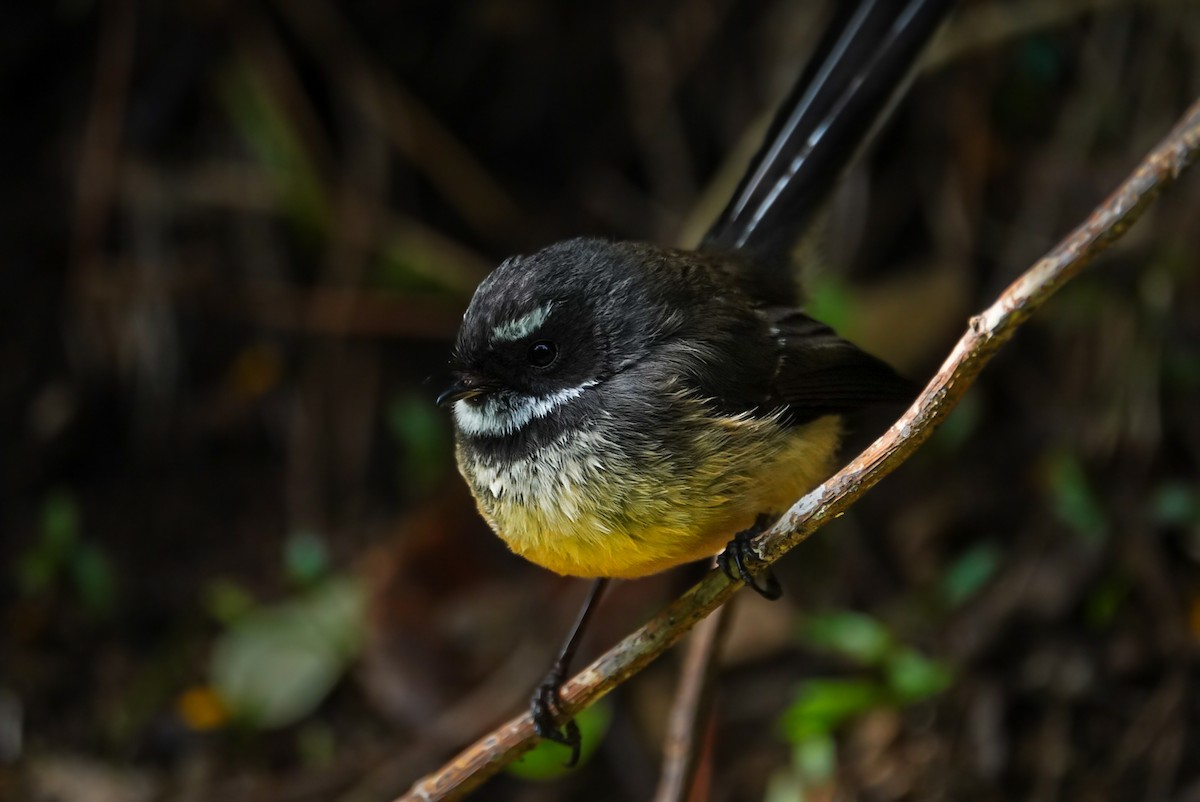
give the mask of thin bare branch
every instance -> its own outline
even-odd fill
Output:
[[[98,46],[90,107],[80,147],[80,163],[76,174],[73,231],[74,280],[78,284],[85,284],[101,255],[105,227],[112,203],[119,166],[122,123],[131,78],[137,25],[137,8],[128,0],[103,5],[103,25]]]
[[[654,802],[686,802],[691,798],[697,760],[709,729],[707,725],[712,710],[713,686],[721,643],[732,608],[732,600],[700,623],[690,637],[681,672],[681,679],[671,711],[667,735],[664,745],[663,769]]]
[[[826,523],[843,514],[866,491],[910,456],[953,408],[985,364],[1035,310],[1129,228],[1159,192],[1176,180],[1200,154],[1200,104],[1198,100],[1169,134],[1110,197],[1090,217],[1006,289],[988,309],[971,319],[967,331],[913,405],[872,445],[829,480],[798,501],[757,543],[760,555],[772,563]],[[701,620],[729,599],[740,585],[715,571],[581,672],[563,687],[563,713],[571,716],[598,700],[658,657]],[[528,713],[511,720],[476,742],[436,772],[420,780],[398,802],[459,799],[532,746],[536,739]]]
[[[339,68],[331,74],[346,86],[348,93],[368,121],[380,130],[395,149],[409,160],[415,170],[423,172],[445,199],[451,203],[476,230],[505,242],[521,225],[519,205],[493,177],[482,163],[427,106],[385,71],[378,69],[363,54],[368,51],[341,17],[337,5],[317,0],[290,0],[274,4],[318,55]]]
[[[1185,7],[1194,0],[1059,0],[1053,3],[1042,0],[1022,0],[1018,2],[993,2],[964,8],[944,35],[933,42],[922,61],[921,70],[933,70],[948,62],[973,54],[993,50],[1007,42],[1013,42],[1042,31],[1064,26],[1081,16],[1124,9]]]

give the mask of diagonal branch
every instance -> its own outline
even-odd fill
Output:
[[[771,563],[807,538],[821,526],[844,513],[863,494],[916,450],[961,398],[985,364],[1039,306],[1126,231],[1161,190],[1175,181],[1200,155],[1200,104],[1197,100],[1171,132],[1105,202],[1089,218],[1008,287],[990,307],[970,320],[968,330],[913,405],[872,445],[829,480],[802,498],[758,541],[758,552]],[[590,705],[649,664],[731,596],[741,585],[713,570],[703,580],[563,686],[563,713],[570,716]],[[398,802],[422,802],[460,798],[534,745],[536,738],[528,713],[510,720],[463,751],[438,771],[418,781]]]

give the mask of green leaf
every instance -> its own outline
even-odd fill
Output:
[[[301,531],[288,536],[284,546],[284,566],[287,577],[294,585],[305,586],[313,584],[327,572],[329,565],[327,548],[323,540],[313,532]]]
[[[41,546],[50,558],[60,565],[64,563],[79,541],[79,516],[76,502],[72,496],[61,492],[50,495],[43,503],[42,517]]]
[[[49,591],[55,583],[59,566],[44,550],[34,547],[21,554],[17,562],[15,570],[17,584],[22,594],[28,597],[38,596]]]
[[[1059,519],[1088,541],[1099,543],[1106,539],[1108,527],[1105,511],[1094,494],[1082,465],[1076,456],[1068,452],[1061,452],[1050,457],[1047,466],[1047,483],[1054,509]]]
[[[853,317],[855,306],[851,292],[844,282],[830,275],[813,275],[806,286],[805,313],[824,323],[845,336],[853,338],[854,321]]]
[[[349,578],[331,578],[300,597],[278,605],[259,608],[242,617],[216,641],[209,670],[215,687],[236,718],[265,729],[285,726],[307,716],[332,689],[359,650],[364,632],[365,592],[360,583]]]
[[[792,761],[797,774],[809,785],[825,784],[833,779],[837,768],[837,751],[835,739],[828,733],[817,733],[801,739],[794,745]]]
[[[795,699],[780,718],[780,726],[786,739],[794,745],[812,737],[832,733],[835,728],[850,718],[887,703],[887,691],[876,682],[867,680],[840,679],[836,680],[812,680],[802,684]]]
[[[842,611],[812,617],[808,621],[803,634],[805,641],[816,648],[831,651],[868,665],[878,664],[892,647],[892,638],[884,626],[874,618],[863,614],[849,611]]]
[[[98,547],[89,543],[84,543],[77,548],[71,563],[71,567],[76,591],[85,608],[92,614],[105,615],[110,614],[115,606],[117,592],[115,576],[108,559]]]
[[[947,571],[942,582],[942,596],[950,607],[957,607],[976,595],[1000,567],[1001,551],[995,544],[983,543],[970,549],[956,560]]]
[[[291,118],[254,65],[237,58],[222,72],[220,83],[220,97],[231,120],[253,154],[264,169],[292,223],[302,232],[319,234],[328,231],[331,216],[330,204],[320,177]]]
[[[429,399],[413,394],[406,394],[395,397],[388,407],[387,420],[389,429],[404,448],[402,472],[404,487],[417,495],[424,495],[431,491],[448,470],[452,451],[451,440],[445,417],[430,403]]]
[[[1130,590],[1130,583],[1127,578],[1114,576],[1106,579],[1093,589],[1086,599],[1084,612],[1087,622],[1093,627],[1099,629],[1107,627],[1112,622],[1124,601],[1128,598]]]
[[[775,772],[769,777],[764,795],[763,802],[806,802],[807,794],[803,783],[792,771],[780,770]]]
[[[61,588],[66,582],[91,614],[106,614],[111,611],[116,599],[116,583],[109,559],[97,546],[83,541],[80,534],[80,517],[75,499],[67,493],[60,492],[49,495],[43,502],[41,528],[37,540],[17,559],[15,573],[18,584],[24,594],[34,596]]]
[[[573,771],[587,763],[607,732],[611,721],[611,708],[607,699],[579,712],[575,718],[581,734],[581,751],[578,766],[569,769],[564,765],[570,756],[569,748],[552,741],[544,740],[506,768],[509,773],[522,779],[543,781],[553,779]]]
[[[396,234],[386,241],[372,272],[372,281],[383,288],[409,295],[420,294],[428,296],[433,303],[452,303],[457,306],[461,301],[448,299],[470,298],[481,277],[471,267],[448,257],[444,249],[411,235]]]
[[[203,592],[203,606],[210,616],[219,623],[229,626],[247,614],[257,606],[255,599],[242,585],[225,578],[217,578],[208,583]]]
[[[1186,526],[1200,521],[1200,495],[1196,488],[1182,482],[1172,482],[1159,487],[1151,501],[1151,516],[1156,523],[1166,526]]]
[[[925,657],[914,650],[905,649],[893,655],[888,661],[887,672],[889,686],[900,702],[907,704],[914,703],[938,694],[950,687],[953,681],[953,675],[949,668],[943,664]]]
[[[948,452],[954,452],[960,449],[970,438],[978,428],[983,419],[983,409],[979,394],[973,390],[966,393],[955,407],[935,431],[934,442],[937,446]]]

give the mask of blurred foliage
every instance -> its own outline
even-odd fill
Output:
[[[328,552],[324,540],[311,531],[300,531],[290,535],[284,545],[284,575],[297,587],[310,587],[326,576],[330,568]]]
[[[831,679],[827,680],[808,680],[803,683],[785,712],[780,722],[785,736],[791,743],[796,744],[815,736],[830,736],[847,720],[888,703],[887,689],[877,681],[866,679]]]
[[[13,191],[0,198],[0,444],[0,710],[0,799],[219,799],[237,802],[387,799],[523,705],[562,629],[559,579],[521,563],[486,531],[454,470],[449,416],[432,405],[464,304],[490,264],[579,233],[677,243],[681,230],[700,231],[733,189],[748,132],[800,66],[828,4],[772,0],[606,4],[474,1],[436,4],[264,0],[237,4],[31,3],[6,6],[0,58],[0,175]],[[1186,799],[1200,780],[1193,718],[1200,589],[1200,183],[1188,177],[1007,346],[923,450],[778,571],[790,593],[734,630],[702,777],[711,800]],[[970,317],[1095,205],[1200,92],[1200,11],[1191,3],[962,2],[961,17],[833,200],[808,267],[808,311],[920,381],[937,368]],[[546,744],[478,795],[493,801],[650,799],[676,666],[665,659],[584,715],[586,765],[563,774],[564,749]],[[611,595],[588,648],[611,645],[687,581],[671,574],[623,585]],[[897,409],[848,419],[846,456],[872,440]]]
[[[215,642],[210,668],[213,684],[223,705],[235,719],[255,727],[274,728],[291,724],[305,717],[324,699],[362,648],[364,589],[359,582],[347,577],[330,578],[293,599],[249,611],[235,621]]]
[[[1104,509],[1094,494],[1078,456],[1067,451],[1047,455],[1045,467],[1046,488],[1058,517],[1078,535],[1091,542],[1101,542],[1107,535],[1108,525]]]
[[[884,625],[870,616],[848,610],[812,617],[806,624],[803,636],[805,642],[814,648],[830,652],[874,670],[877,677],[811,680],[801,683],[794,699],[780,719],[780,725],[786,738],[794,745],[814,736],[830,737],[847,720],[879,707],[914,704],[946,690],[952,682],[952,674],[947,667],[896,641]]]
[[[1200,488],[1193,483],[1173,482],[1160,486],[1152,497],[1150,503],[1150,514],[1156,522],[1163,525],[1183,527],[1200,525]]]
[[[415,394],[406,394],[392,399],[387,411],[387,424],[392,435],[403,448],[403,457],[398,470],[397,490],[410,497],[420,497],[429,493],[445,480],[452,467],[452,448],[451,435],[444,416],[428,403],[428,398]]]
[[[265,169],[276,197],[283,205],[288,218],[300,234],[313,238],[327,234],[331,211],[322,184],[290,119],[279,104],[279,98],[264,84],[263,77],[244,61],[235,60],[220,78],[221,96],[231,121],[258,161]]]
[[[868,676],[805,680],[797,686],[794,697],[777,723],[793,751],[789,767],[772,774],[764,798],[766,802],[789,802],[828,798],[838,767],[836,736],[847,723],[876,711],[903,708],[932,698],[952,687],[953,675],[948,667],[898,642],[882,622],[868,615],[850,611],[840,611],[809,617],[802,636],[806,644],[814,649],[830,652],[872,671]]]
[[[833,652],[867,665],[878,665],[894,647],[891,636],[885,627],[870,616],[848,611],[842,611],[813,617],[807,621],[803,635],[805,642],[817,648]]]
[[[1003,552],[1001,548],[993,543],[984,542],[973,547],[956,559],[947,569],[942,581],[942,595],[947,605],[952,608],[963,604],[976,596],[987,582],[994,576],[1001,566]]]
[[[806,802],[811,799],[826,799],[831,791],[830,786],[836,775],[836,741],[829,734],[815,734],[801,739],[794,744],[789,772],[777,772],[770,778],[763,802]]]
[[[984,420],[985,416],[978,393],[968,391],[945,419],[935,432],[932,441],[935,447],[941,448],[948,452],[954,452],[963,448]]]
[[[846,337],[855,340],[861,339],[861,335],[857,332],[855,317],[855,306],[853,296],[845,281],[836,276],[818,272],[807,282],[805,288],[805,309],[808,314],[825,323]]]
[[[22,593],[29,597],[47,597],[60,590],[72,593],[85,611],[94,616],[101,617],[111,615],[117,600],[117,583],[109,560],[101,548],[81,535],[78,507],[74,499],[65,493],[57,493],[48,497],[42,504],[42,522],[37,539],[19,556],[16,566],[17,582]]]

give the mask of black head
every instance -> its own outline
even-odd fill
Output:
[[[459,428],[473,434],[510,434],[535,417],[541,417],[585,393],[645,354],[654,336],[663,331],[669,315],[647,284],[643,250],[649,246],[589,239],[560,242],[530,256],[514,257],[504,262],[478,287],[464,318],[455,346],[454,365],[457,381],[439,397],[439,403],[454,402]]]

